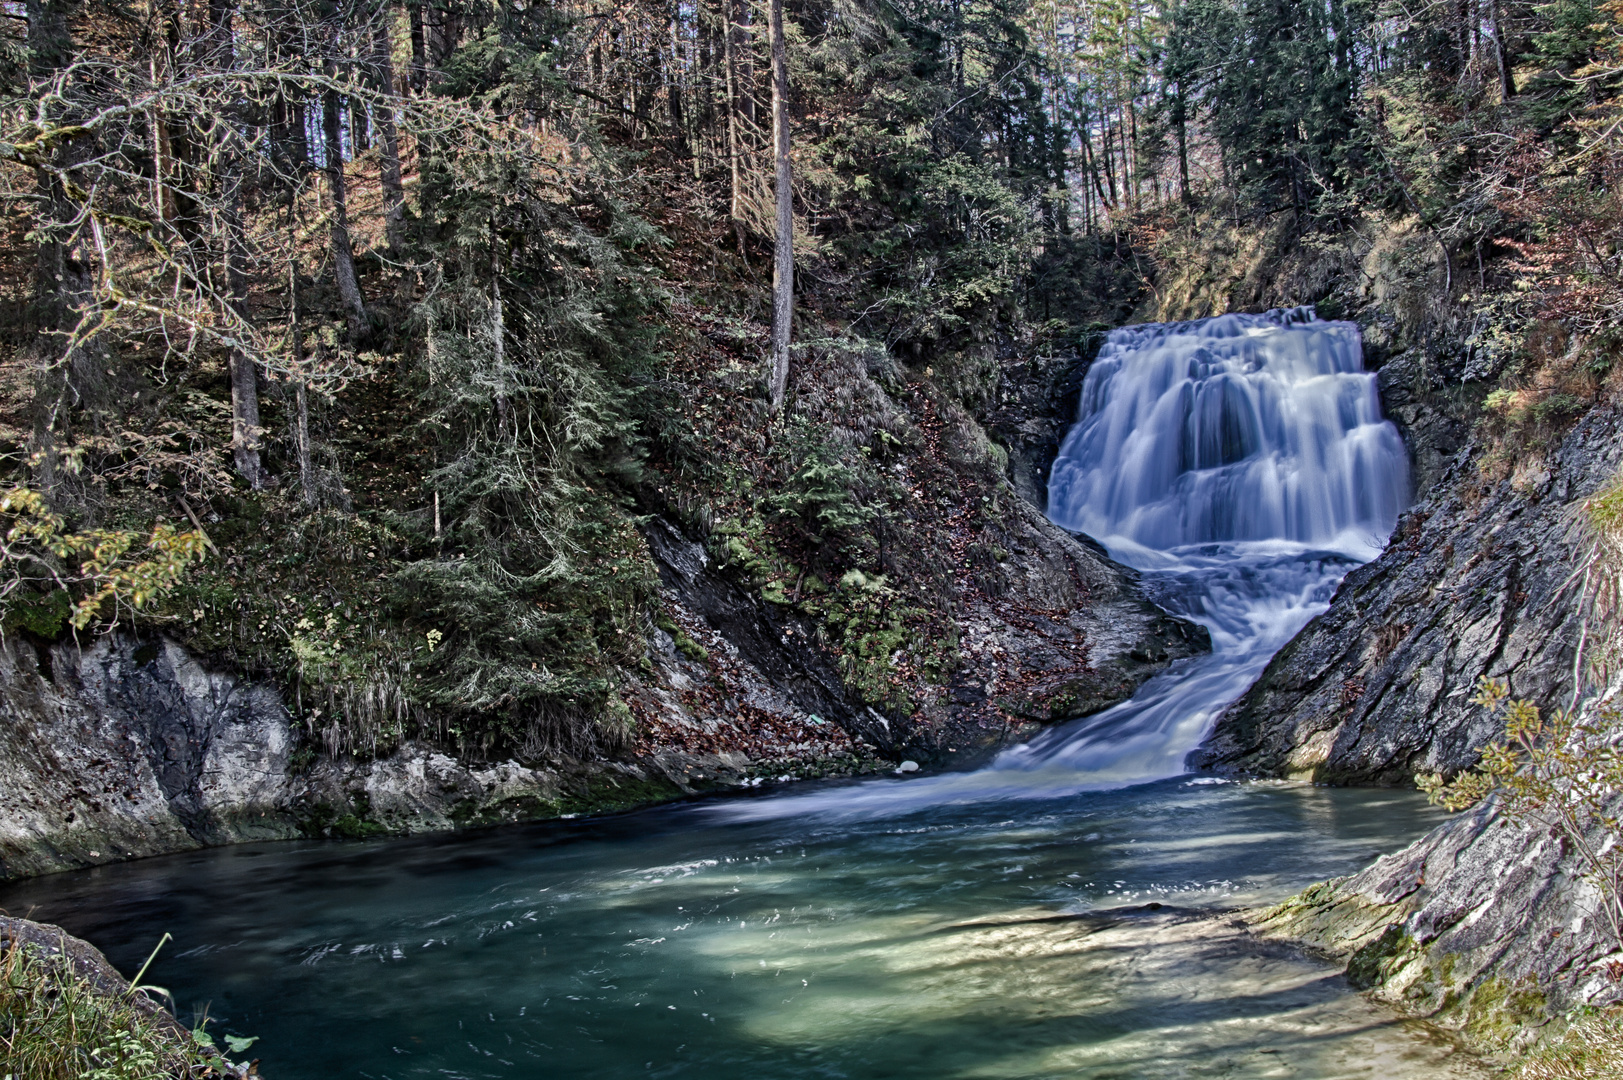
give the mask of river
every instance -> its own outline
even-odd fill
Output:
[[[455,836],[357,843],[279,843],[200,852],[27,881],[0,894],[9,912],[60,922],[131,971],[164,931],[176,935],[150,976],[173,993],[183,1022],[208,1015],[212,1032],[261,1037],[251,1050],[272,1080],[434,1077],[924,1078],[1477,1076],[1474,1065],[1434,1032],[1376,1010],[1322,964],[1251,938],[1215,911],[1269,903],[1410,841],[1441,820],[1414,792],[1340,789],[1185,774],[1182,759],[1285,641],[1326,605],[1346,570],[1378,554],[1408,496],[1406,458],[1361,364],[1356,328],[1297,311],[1113,331],[1086,379],[1078,417],[1052,473],[1050,511],[1058,523],[1093,536],[1137,570],[1157,601],[1212,631],[1213,654],[1176,664],[1123,705],[1058,728],[975,772],[815,785],[584,822],[556,822]]]

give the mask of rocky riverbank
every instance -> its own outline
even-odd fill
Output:
[[[161,1076],[194,1080],[243,1080],[258,1075],[257,1062],[233,1062],[217,1050],[207,1030],[188,1031],[150,994],[134,988],[95,947],[53,925],[0,915],[0,1044],[0,1066],[6,1076],[87,1076],[96,1077]]]
[[[615,754],[484,752],[411,737],[369,757],[327,746],[318,719],[297,713],[275,683],[210,663],[160,633],[126,633],[48,643],[13,634],[0,647],[0,880],[216,844],[310,836],[359,836],[415,832],[620,810],[700,794],[801,778],[891,770],[908,758],[930,767],[972,763],[1052,722],[1095,712],[1131,695],[1142,682],[1173,660],[1210,647],[1203,629],[1167,615],[1140,596],[1135,575],[1049,523],[1036,509],[1008,491],[994,534],[976,538],[996,557],[964,564],[954,612],[960,661],[944,685],[930,687],[912,715],[876,710],[851,688],[817,621],[720,565],[707,543],[656,517],[644,533],[663,582],[662,613],[645,657],[620,690],[632,718],[632,739]],[[1058,397],[1040,393],[1024,406],[1057,434]],[[949,418],[963,440],[979,434],[973,419],[960,412]]]
[[[1329,608],[1277,655],[1255,685],[1226,711],[1190,763],[1219,772],[1342,784],[1411,785],[1418,772],[1453,774],[1473,766],[1483,746],[1503,734],[1503,723],[1469,701],[1481,676],[1506,680],[1514,693],[1552,709],[1570,702],[1581,634],[1577,513],[1584,500],[1611,482],[1623,461],[1623,417],[1601,402],[1564,431],[1504,461],[1476,406],[1499,373],[1491,362],[1414,347],[1389,355],[1378,343],[1404,336],[1372,324],[1384,409],[1400,425],[1416,466],[1417,496],[1380,558],[1349,573]],[[1526,1048],[1578,1010],[1623,1001],[1622,966],[1596,890],[1555,835],[1510,824],[1482,805],[1352,877],[1320,885],[1255,919],[1258,931],[1290,939],[1347,965],[1348,977],[1382,1001],[1456,1029],[1476,1045],[1499,1051]]]

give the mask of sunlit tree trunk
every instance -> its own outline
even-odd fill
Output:
[[[789,352],[792,329],[794,260],[793,247],[792,170],[789,127],[787,58],[784,34],[782,0],[770,0],[769,19],[772,77],[773,131],[775,162],[776,237],[774,250],[771,403],[774,414],[782,409],[789,373]]]

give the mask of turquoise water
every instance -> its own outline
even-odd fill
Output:
[[[1299,628],[1324,608],[1347,569],[1377,554],[1408,492],[1404,453],[1359,362],[1357,327],[1290,312],[1113,331],[1083,387],[1081,417],[1054,467],[1055,520],[1101,537],[1162,605],[1211,631],[1213,653],[1173,665],[1124,704],[1046,733],[976,772],[851,784],[800,785],[785,795],[723,800],[586,823],[561,823],[413,841],[244,846],[57,876],[0,891],[0,905],[84,935],[131,972],[165,931],[176,937],[149,976],[172,992],[181,1019],[261,1040],[254,1048],[271,1080],[669,1077],[695,1080],[1214,1077],[1397,1080],[1480,1075],[1438,1034],[1376,1010],[1331,970],[1282,946],[1256,940],[1224,910],[1275,902],[1315,881],[1350,872],[1417,837],[1441,819],[1417,794],[1185,776],[1184,757]]]
[[[1220,940],[1186,914],[1276,901],[1312,881],[1352,870],[1424,831],[1438,819],[1413,793],[1184,779],[1058,798],[925,808],[882,819],[823,814],[739,822],[723,810],[741,801],[662,809],[591,823],[557,823],[430,839],[353,843],[277,843],[213,850],[48,877],[0,892],[6,910],[56,922],[96,943],[129,972],[164,931],[175,935],[148,977],[172,991],[182,1020],[211,1016],[210,1031],[262,1037],[252,1051],[271,1080],[364,1077],[633,1077],[752,1078],[1268,1076],[1435,1075],[1448,1050],[1362,1005],[1331,972],[1301,959]]]

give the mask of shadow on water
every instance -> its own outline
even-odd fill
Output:
[[[1436,1077],[1477,1075],[1450,1046],[1380,1013],[1314,961],[1255,942],[1220,912],[1279,900],[1310,882],[1352,871],[1440,820],[1417,794],[1181,776],[1183,756],[1285,641],[1327,603],[1342,573],[1376,551],[1405,495],[1402,457],[1356,359],[1356,329],[1291,313],[1115,331],[1085,381],[1082,415],[1054,469],[1053,505],[1062,523],[1094,534],[1141,571],[1160,603],[1210,628],[1215,652],[1158,676],[1131,701],[1003,754],[986,770],[911,780],[798,786],[794,793],[443,837],[343,844],[294,843],[193,853],[41,879],[0,891],[6,909],[58,922],[132,970],[165,930],[177,939],[149,976],[173,990],[182,1015],[206,1008],[221,1031],[256,1036],[273,1080],[670,1077],[697,1080],[1106,1077]]]

